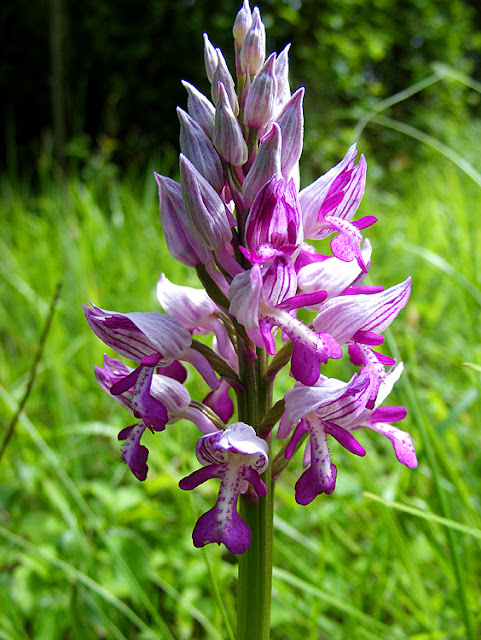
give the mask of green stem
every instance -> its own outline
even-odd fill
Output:
[[[252,535],[252,541],[247,551],[239,557],[238,601],[237,616],[237,640],[270,640],[270,619],[272,572],[273,522],[273,488],[271,464],[262,477],[267,487],[267,496],[254,500],[249,493],[241,497],[240,514],[248,525]],[[266,378],[267,358],[265,350],[258,350],[258,359],[251,363],[241,356],[240,375],[244,388],[238,393],[239,419],[254,427],[257,432],[272,403],[272,383]]]

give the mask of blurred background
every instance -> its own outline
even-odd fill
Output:
[[[13,0],[0,7],[2,62],[0,68],[0,176],[2,231],[0,247],[0,640],[233,638],[228,629],[235,619],[236,558],[218,547],[194,550],[190,536],[196,518],[215,501],[216,486],[207,484],[192,496],[177,489],[178,480],[196,467],[193,450],[197,434],[191,424],[182,422],[148,440],[150,473],[146,483],[139,483],[119,460],[118,432],[131,419],[96,386],[92,365],[101,363],[103,347],[89,331],[80,305],[89,301],[119,311],[158,310],[154,286],[161,271],[178,284],[198,286],[194,272],[170,259],[161,231],[153,170],[177,179],[178,123],[174,107],[187,105],[181,78],[210,94],[203,66],[203,31],[221,48],[233,72],[232,25],[240,3],[229,0],[124,1]],[[481,637],[480,394],[481,212],[481,8],[476,0],[269,0],[258,5],[267,30],[267,51],[279,51],[290,41],[290,87],[306,86],[304,151],[301,160],[301,182],[305,186],[340,160],[354,140],[368,159],[368,187],[359,213],[380,218],[368,235],[375,247],[369,283],[390,286],[413,275],[412,300],[391,328],[385,351],[405,361],[405,374],[391,401],[409,408],[404,427],[415,439],[420,465],[415,472],[399,467],[389,443],[372,433],[360,435],[368,457],[356,460],[334,443],[331,451],[339,476],[336,492],[303,509],[295,504],[293,486],[300,473],[301,459],[280,478],[276,491],[276,529],[272,640],[364,639],[471,640]],[[58,281],[64,283],[28,400],[18,420],[14,418],[28,387],[43,330]],[[200,399],[208,392],[194,375],[187,380],[192,396]],[[335,374],[347,378],[353,371],[346,365]],[[292,383],[286,376],[280,382],[279,395]]]

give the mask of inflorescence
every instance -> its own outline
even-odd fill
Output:
[[[120,432],[123,460],[139,480],[146,480],[148,450],[140,441],[145,430],[160,432],[180,419],[191,421],[201,432],[195,451],[201,467],[179,483],[181,488],[189,491],[210,478],[221,478],[219,494],[215,506],[199,518],[192,537],[197,547],[213,542],[222,543],[234,553],[243,553],[251,542],[251,532],[237,512],[238,495],[247,491],[261,499],[268,491],[261,476],[270,464],[275,480],[304,441],[303,470],[295,486],[295,501],[306,506],[322,493],[331,494],[335,487],[337,470],[331,459],[328,442],[330,437],[359,457],[367,453],[354,434],[366,428],[383,434],[392,442],[397,459],[410,468],[418,466],[411,436],[391,424],[405,418],[406,410],[399,406],[381,406],[402,373],[402,364],[376,350],[384,341],[382,334],[409,300],[410,278],[388,289],[361,284],[370,267],[372,247],[360,232],[377,221],[372,215],[354,219],[365,189],[366,161],[353,144],[342,161],[303,190],[299,190],[299,163],[303,142],[303,87],[291,95],[288,77],[288,48],[266,57],[266,31],[257,6],[252,12],[246,0],[234,23],[236,84],[221,53],[204,34],[206,72],[211,85],[211,100],[186,81],[187,111],[177,108],[180,125],[180,182],[157,174],[163,232],[170,253],[177,261],[196,269],[204,290],[172,284],[163,273],[157,283],[158,300],[164,312],[122,313],[85,306],[86,319],[97,336],[113,350],[136,364],[135,369],[106,355],[103,367],[94,367],[99,385],[138,420]],[[262,355],[268,359],[267,375],[270,386],[279,370],[289,363],[294,385],[258,424],[246,425],[239,411],[237,422],[229,423],[236,411],[231,396],[246,388],[242,373]],[[321,374],[321,365],[346,354],[357,370],[347,382]],[[211,390],[202,402],[192,399],[184,384],[188,373],[183,363],[194,366]],[[331,255],[320,254],[308,241],[330,238]],[[277,438],[286,441],[274,461],[270,437],[278,420]],[[309,325],[296,316],[301,307],[313,313]],[[192,337],[199,334],[213,336],[210,347]]]

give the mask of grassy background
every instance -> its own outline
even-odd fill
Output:
[[[39,338],[58,279],[64,284],[32,392],[0,467],[0,638],[46,640],[111,638],[220,639],[230,637],[227,620],[234,622],[236,559],[222,548],[193,549],[190,535],[196,518],[215,501],[216,485],[210,482],[192,494],[179,491],[177,481],[197,466],[192,449],[198,433],[190,423],[180,422],[148,441],[150,473],[146,483],[139,483],[119,460],[118,431],[129,423],[129,416],[96,387],[92,369],[102,359],[103,347],[87,327],[80,304],[90,301],[119,311],[156,310],[155,283],[161,270],[174,282],[196,286],[195,274],[169,258],[160,228],[153,169],[173,176],[176,158],[168,154],[146,172],[121,175],[101,157],[93,157],[83,174],[59,184],[44,165],[37,168],[41,186],[35,190],[19,180],[2,182],[1,297],[0,407],[3,434],[24,394]],[[277,486],[272,625],[272,640],[364,639],[370,640],[479,638],[481,634],[480,577],[480,374],[462,363],[481,363],[480,314],[481,179],[472,165],[464,169],[428,146],[415,160],[400,153],[392,160],[398,174],[389,183],[370,156],[368,187],[360,212],[380,217],[369,234],[374,250],[370,281],[388,286],[413,275],[412,300],[389,332],[387,351],[403,359],[407,369],[391,400],[409,407],[405,427],[415,438],[420,468],[412,472],[398,464],[388,441],[371,432],[359,435],[369,454],[360,460],[333,443],[331,456],[338,467],[338,486],[333,496],[322,496],[306,508],[295,505],[293,486],[300,473],[300,459],[284,473]],[[470,123],[459,133],[457,150],[467,164],[473,157],[479,171],[479,131]],[[199,398],[207,391],[194,376],[188,382],[192,395]]]

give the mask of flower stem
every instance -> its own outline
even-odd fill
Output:
[[[252,535],[252,541],[246,552],[239,557],[238,599],[237,618],[237,640],[270,640],[270,619],[272,572],[273,520],[273,494],[272,471],[270,465],[262,477],[267,487],[267,496],[255,500],[249,493],[241,497],[240,514],[249,527]],[[272,383],[266,378],[267,358],[265,350],[258,350],[258,359],[252,362],[241,358],[240,375],[245,388],[239,394],[239,419],[251,425],[258,431],[260,426],[272,403]]]

